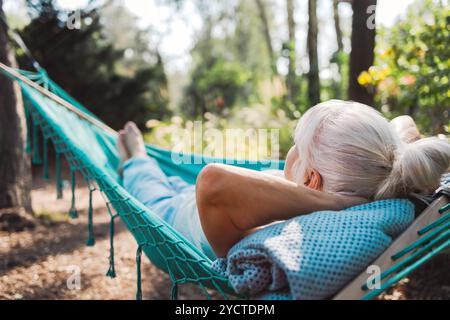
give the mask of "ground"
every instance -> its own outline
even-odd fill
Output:
[[[33,207],[39,218],[35,229],[12,233],[0,232],[0,299],[134,299],[136,291],[136,270],[135,255],[137,247],[135,240],[122,223],[116,220],[115,245],[116,272],[117,277],[113,279],[105,276],[109,266],[109,216],[104,206],[104,201],[97,192],[94,197],[94,231],[96,242],[94,247],[85,246],[87,235],[87,224],[88,192],[84,186],[77,187],[76,192],[77,209],[80,215],[78,219],[70,219],[67,215],[70,204],[70,189],[65,187],[63,200],[56,200],[54,182],[46,183],[40,180],[34,182],[32,194]],[[142,287],[144,299],[166,299],[170,297],[171,283],[169,277],[144,258],[142,262]],[[205,299],[198,287],[191,285],[180,287],[179,299]],[[74,268],[79,268],[81,276],[81,289],[68,289],[67,283],[73,273]]]
[[[32,230],[10,233],[0,231],[0,299],[134,299],[136,288],[136,267],[135,260],[136,244],[133,237],[120,222],[116,224],[115,249],[117,278],[111,279],[105,276],[108,267],[109,245],[109,217],[104,207],[103,199],[97,193],[94,199],[94,226],[96,242],[94,247],[85,246],[87,235],[87,216],[88,190],[83,185],[77,186],[76,195],[77,205],[80,215],[78,219],[72,220],[66,216],[70,205],[70,189],[66,186],[64,199],[56,201],[56,194],[53,182],[44,182],[40,179],[34,179],[34,185],[32,194],[34,210],[39,217],[37,226]],[[448,273],[448,267],[450,263],[450,253],[438,257],[385,294],[380,298],[389,300],[408,299],[450,299],[450,277]],[[143,299],[169,299],[171,284],[167,275],[159,270],[144,257],[142,267]],[[179,299],[203,299],[204,297],[197,286],[187,285],[180,288]],[[67,283],[71,278],[74,268],[79,268],[81,276],[80,281],[80,289],[69,289]]]

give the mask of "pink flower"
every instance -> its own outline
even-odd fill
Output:
[[[416,77],[412,75],[406,75],[400,78],[400,84],[409,86],[410,85],[414,84],[416,81]]]

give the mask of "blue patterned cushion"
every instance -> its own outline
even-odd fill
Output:
[[[226,259],[217,259],[213,265],[214,269],[229,278],[230,283],[237,293],[250,295],[257,298],[294,299],[322,299],[330,297],[361,272],[389,246],[394,238],[404,231],[414,221],[414,206],[409,200],[394,199],[378,201],[357,206],[341,211],[323,211],[297,217],[265,228],[247,237],[235,245],[230,251]]]

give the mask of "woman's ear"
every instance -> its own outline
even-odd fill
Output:
[[[286,159],[284,173],[286,179],[295,182],[295,176],[294,172],[297,166],[297,163],[299,159],[299,155],[295,145],[289,150]]]
[[[305,185],[309,188],[320,191],[322,191],[323,187],[323,182],[322,177],[318,171],[314,169],[313,169],[309,171],[308,177],[305,183]]]

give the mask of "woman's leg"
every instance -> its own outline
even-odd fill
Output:
[[[122,158],[123,166],[122,164],[123,184],[126,190],[143,204],[153,210],[166,221],[170,223],[173,219],[173,210],[168,210],[172,206],[173,198],[177,194],[175,189],[170,182],[168,178],[160,168],[156,160],[147,156],[143,139],[140,131],[134,123],[130,122],[125,125],[124,129],[120,131],[117,145]]]
[[[202,229],[199,217],[195,196],[195,186],[183,186],[179,181],[174,184],[162,171],[155,160],[149,157],[133,158],[125,162],[123,173],[123,181],[125,189],[138,200],[155,213],[187,239],[191,243],[211,259],[215,259],[216,257]]]
[[[168,178],[162,171],[155,160],[147,156],[143,157],[135,157],[128,160],[124,163],[123,170],[123,184],[125,189],[134,197],[156,213],[168,223],[172,223],[177,205],[176,200],[177,193],[169,181]]]
[[[120,132],[118,146],[121,153],[125,151],[134,156],[124,162],[123,169],[123,184],[125,189],[134,197],[159,216],[166,222],[184,236],[189,241],[204,252],[207,256],[213,259],[215,256],[202,230],[198,214],[195,198],[195,187],[188,184],[180,179],[172,178],[167,177],[160,168],[156,160],[150,157],[145,154],[145,146],[139,131],[135,128],[126,126],[125,130]],[[132,130],[131,134],[127,130]],[[140,150],[138,153],[135,149]]]

